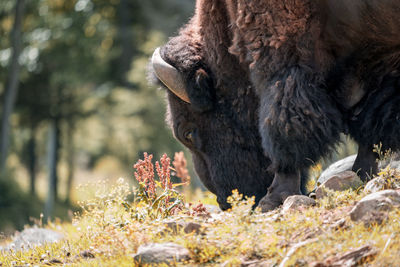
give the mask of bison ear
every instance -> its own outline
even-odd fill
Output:
[[[212,79],[205,69],[201,68],[198,68],[190,79],[189,77],[189,84],[187,88],[187,92],[193,109],[200,112],[204,112],[212,109],[214,105],[215,93]]]

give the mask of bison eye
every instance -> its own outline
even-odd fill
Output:
[[[183,122],[185,123],[180,123],[178,124],[176,129],[175,130],[176,136],[179,141],[187,147],[191,149],[200,149],[201,147],[201,139],[200,141],[197,125],[191,122]]]
[[[185,132],[184,132],[183,136],[186,142],[187,140],[187,142],[192,144],[194,143],[194,139],[193,134],[194,136],[193,130],[189,130]]]

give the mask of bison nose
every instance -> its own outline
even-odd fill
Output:
[[[223,211],[227,210],[231,208],[231,205],[226,202],[226,198],[217,197],[217,201],[221,210]]]

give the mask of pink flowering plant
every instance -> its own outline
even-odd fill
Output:
[[[144,159],[139,160],[134,166],[135,171],[134,175],[139,185],[134,194],[136,205],[132,205],[127,202],[123,202],[124,207],[131,212],[132,218],[142,221],[148,218],[153,219],[164,218],[168,216],[176,214],[185,209],[184,200],[182,194],[175,188],[182,185],[188,185],[190,182],[190,177],[186,168],[186,161],[182,152],[175,154],[172,168],[171,163],[171,159],[165,154],[157,161],[153,165],[153,155],[144,153]],[[173,183],[171,180],[171,175],[175,176],[181,179],[182,183]]]

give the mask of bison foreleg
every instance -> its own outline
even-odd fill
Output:
[[[273,182],[268,189],[267,195],[261,199],[259,203],[259,207],[261,208],[262,212],[266,212],[274,209],[283,203],[283,202],[288,196],[295,195],[301,195],[300,188],[300,179],[301,181],[300,173],[282,173],[276,172],[274,178]]]
[[[288,195],[298,194],[300,190],[300,173],[316,162],[330,151],[338,140],[342,127],[342,117],[335,104],[327,93],[318,74],[312,73],[309,69],[305,71],[299,67],[294,67],[275,80],[266,82],[267,86],[262,89],[260,84],[257,84],[260,100],[260,115],[259,127],[262,138],[264,151],[272,159],[272,166],[275,176],[273,183],[267,195],[262,202],[266,210],[280,205]]]
[[[361,144],[359,144],[358,153],[356,159],[352,168],[352,170],[358,174],[362,180],[363,181],[365,181],[369,179],[374,175],[377,173],[378,167],[377,158],[378,160],[378,154],[374,152],[372,146],[365,146]]]

